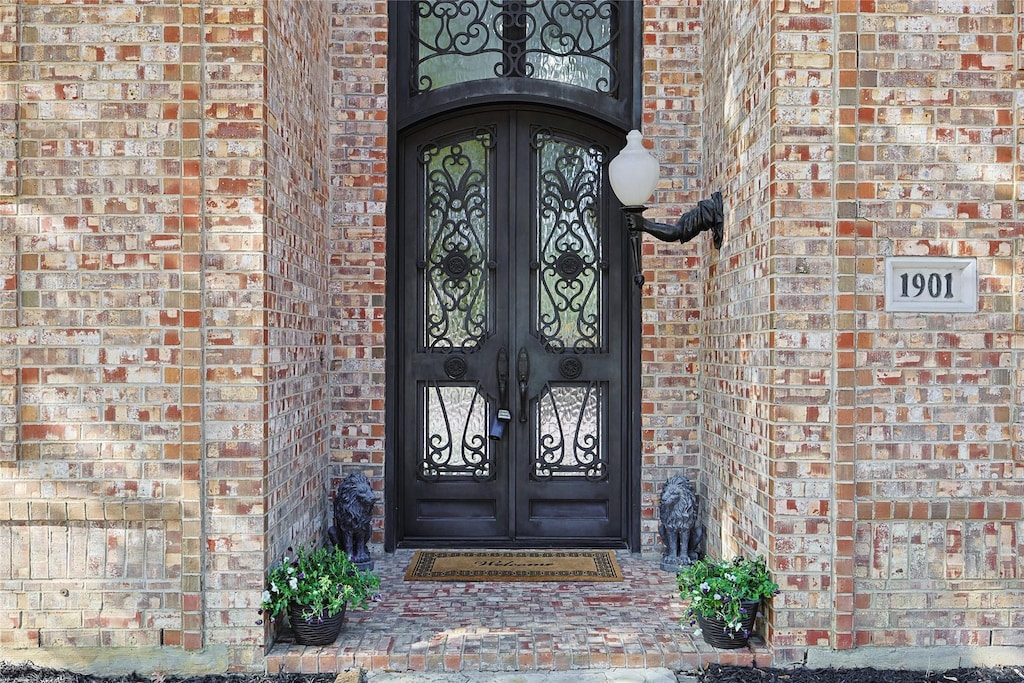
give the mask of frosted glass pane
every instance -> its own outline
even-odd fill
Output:
[[[423,387],[424,425],[424,440],[419,469],[422,478],[433,480],[449,477],[471,477],[477,479],[486,479],[491,476],[493,468],[491,461],[490,442],[487,436],[487,423],[488,407],[487,400],[475,386],[441,386],[437,384],[428,384]]]
[[[565,385],[547,386],[536,402],[535,416],[538,427],[531,474],[534,479],[544,479],[554,477],[577,477],[600,481],[607,477],[607,457],[604,451],[603,435],[604,393],[600,383],[591,383],[586,385]]]

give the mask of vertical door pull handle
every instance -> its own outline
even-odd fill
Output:
[[[492,422],[488,435],[490,439],[496,441],[502,439],[505,431],[505,423],[511,419],[511,414],[508,408],[508,395],[509,363],[507,350],[504,346],[499,349],[497,356],[496,371],[499,395],[498,399],[499,403],[498,410]]]
[[[499,349],[497,359],[497,377],[499,393],[499,408],[497,415],[497,420],[508,421],[512,418],[509,409],[509,359],[507,350],[504,346]]]
[[[520,396],[520,403],[518,420],[521,424],[527,422],[527,393],[530,370],[529,369],[529,356],[524,346],[519,351],[516,365],[518,384]]]

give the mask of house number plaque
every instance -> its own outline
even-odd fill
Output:
[[[976,312],[978,305],[977,296],[978,286],[977,263],[975,258],[929,257],[887,257],[885,264],[885,311],[928,312]]]

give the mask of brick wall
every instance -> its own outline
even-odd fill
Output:
[[[3,270],[0,326],[0,420],[0,645],[19,647],[74,645],[147,645],[183,642],[183,596],[193,550],[198,511],[186,503],[199,497],[183,472],[186,390],[183,369],[187,328],[184,271],[186,194],[183,152],[192,129],[187,128],[181,74],[181,27],[188,12],[177,6],[51,5],[4,2],[1,9],[3,33],[0,45],[3,181],[0,185],[0,245]]]
[[[259,668],[262,664],[263,644],[270,641],[272,624],[256,625],[266,565],[280,560],[290,545],[321,543],[330,515],[327,445],[328,433],[328,167],[327,146],[330,70],[328,58],[329,8],[325,3],[269,2],[263,9],[246,4],[204,5],[204,210],[206,368],[204,390],[205,562],[205,634],[209,643],[230,646],[232,668]]]
[[[328,439],[329,435],[328,334],[331,324],[329,309],[329,164],[327,143],[331,100],[323,95],[331,90],[328,48],[331,19],[327,3],[276,2],[268,6],[267,108],[269,117],[267,190],[268,358],[267,530],[268,562],[276,561],[289,545],[325,534],[330,511]]]
[[[641,547],[647,551],[659,550],[657,508],[661,487],[673,474],[683,474],[696,482],[699,465],[700,376],[706,350],[700,342],[708,272],[707,251],[703,236],[691,244],[665,243],[646,236],[643,243],[646,283],[642,293],[642,398]],[[661,180],[645,216],[654,221],[673,223],[679,215],[710,192],[700,171],[704,79],[701,73],[701,7],[699,2],[662,3],[646,2],[643,11],[643,98],[642,129],[646,144],[661,164]]]
[[[332,484],[353,468],[369,473],[384,502],[385,208],[387,197],[386,2],[39,5],[0,1],[0,636],[1,646],[149,644],[230,649],[232,668],[258,668],[268,631],[254,623],[264,567],[289,545],[323,536]],[[726,243],[717,253],[706,235],[685,246],[644,240],[642,550],[657,551],[657,488],[673,472],[699,478],[712,554],[765,552],[783,587],[765,621],[779,663],[812,646],[1023,645],[1024,413],[1024,100],[1024,7],[1021,0],[989,0],[959,7],[925,1],[909,7],[835,1],[754,3],[647,0],[644,9],[643,131],[665,168],[649,217],[669,221],[715,189],[726,196]],[[975,256],[979,265],[980,311],[953,315],[885,313],[881,289],[887,255]],[[384,540],[381,508],[374,540]]]
[[[835,499],[840,471],[834,449],[841,444],[836,431],[836,351],[845,339],[842,320],[837,319],[835,213],[836,209],[832,168],[836,146],[836,7],[832,4],[793,3],[778,9],[772,19],[770,73],[772,95],[769,196],[771,235],[768,247],[768,273],[771,280],[771,369],[766,378],[770,427],[769,477],[766,488],[772,537],[770,555],[782,592],[770,616],[770,637],[778,652],[789,646],[834,646],[836,573],[834,539],[838,520]]]
[[[385,286],[385,207],[387,199],[387,93],[388,89],[387,42],[387,2],[342,0],[334,3],[331,37],[332,73],[330,161],[331,165],[330,263],[331,373],[331,447],[333,484],[353,469],[370,476],[379,499],[384,504]],[[375,521],[374,543],[383,543],[383,508],[379,508]]]
[[[765,209],[770,193],[770,104],[763,72],[769,56],[768,23],[771,9],[763,3],[711,3],[704,7],[704,34],[705,103],[704,169],[710,183],[723,191],[726,208],[726,233],[722,251],[707,257],[711,260],[701,339],[706,356],[701,378],[704,415],[699,440],[702,445],[700,477],[707,504],[703,507],[708,534],[707,551],[716,557],[769,553],[770,511],[767,495],[772,435],[770,381],[773,366],[771,329],[776,323],[772,315],[771,232]]]
[[[808,647],[987,645],[1020,645],[1021,551],[1021,236],[1021,55],[1019,2],[973,3],[968,9],[921,2],[914,9],[828,2],[767,4],[756,9],[709,3],[705,8],[705,143],[706,175],[727,186],[727,242],[718,259],[702,330],[711,360],[702,366],[702,458],[714,552],[765,551],[783,589],[768,615],[768,632],[778,661],[797,660]],[[886,256],[976,256],[979,270],[979,313],[950,314],[885,313],[883,279]]]
[[[854,177],[844,184],[840,229],[850,234],[844,269],[854,274],[851,293],[854,333],[850,338],[854,455],[855,506],[853,630],[856,645],[1024,645],[1020,607],[1023,602],[1024,464],[1020,457],[1022,312],[1020,269],[1024,228],[1021,211],[1022,93],[1021,3],[995,1],[969,4],[970,11],[934,6],[910,14],[879,7],[845,18],[847,31],[856,31],[860,70],[845,83],[859,104],[846,129],[854,134]],[[979,312],[954,314],[885,313],[882,309],[884,258],[907,255],[976,257],[979,277]]]
[[[321,3],[140,5],[34,5],[2,4],[0,140],[5,174],[0,187],[0,338],[0,644],[5,646],[156,645],[227,649],[232,668],[260,667],[267,632],[255,624],[265,565],[290,545],[321,536],[329,514],[327,439],[328,236],[327,141],[329,8]]]
[[[321,542],[330,511],[327,471],[327,331],[328,327],[327,138],[329,73],[327,45],[330,12],[323,3],[271,2],[263,10],[247,6],[205,6],[206,89],[204,102],[206,285],[205,475],[206,479],[205,604],[208,642],[235,646],[232,667],[260,667],[271,624],[255,625],[265,566],[280,560],[289,546]]]
[[[18,33],[17,4],[11,0],[4,0],[0,5],[0,329],[4,343],[0,348],[0,461],[13,461],[17,454],[18,430],[17,352],[8,335],[17,325],[18,293],[17,270],[17,235],[13,227],[16,204],[11,200],[18,192],[18,111],[20,70],[17,57]]]
[[[265,10],[254,5],[210,4],[202,6],[201,75],[203,85],[201,105],[202,257],[202,330],[204,349],[202,392],[202,430],[201,481],[207,495],[201,518],[203,524],[202,569],[210,569],[200,599],[206,626],[201,633],[209,643],[258,642],[263,630],[255,625],[256,589],[261,586],[267,522],[263,478],[268,458],[268,421],[271,395],[269,325],[272,288],[269,269],[270,213],[268,202],[271,168],[269,153],[271,121],[266,102],[270,78],[267,45],[268,18]]]

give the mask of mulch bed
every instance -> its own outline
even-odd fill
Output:
[[[217,674],[193,676],[160,675],[154,674],[144,675],[136,674],[109,676],[90,675],[39,667],[32,664],[15,664],[0,662],[0,682],[5,683],[334,683],[337,674],[295,674],[281,673],[272,675],[268,674]]]
[[[870,668],[828,669],[789,668],[784,669],[737,667],[712,665],[698,674],[700,683],[1024,683],[1024,667],[974,668],[961,668],[940,672],[929,672],[898,670],[882,670]]]

